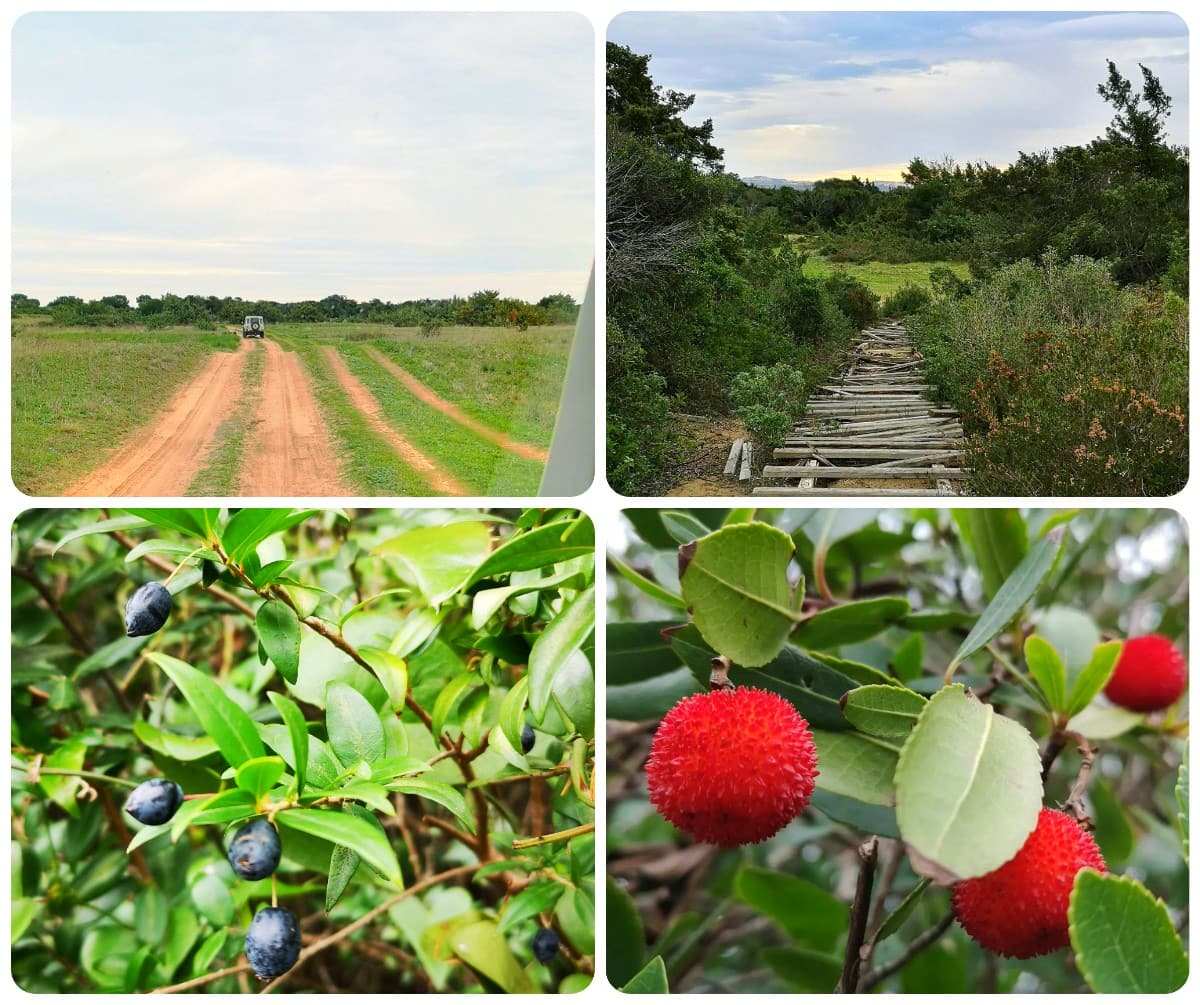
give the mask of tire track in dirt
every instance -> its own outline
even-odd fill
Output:
[[[312,388],[297,354],[286,351],[276,342],[264,339],[261,344],[267,353],[255,423],[249,431],[239,479],[239,496],[353,496],[341,478],[339,452],[323,420]]]
[[[174,395],[163,412],[102,464],[64,490],[64,496],[182,496],[193,478],[202,469],[215,443],[216,433],[230,406],[240,396],[243,369],[250,346],[243,340],[235,353],[216,352],[206,361],[199,374]]]
[[[548,451],[513,439],[467,415],[455,405],[440,396],[432,389],[376,349],[369,347],[363,347],[367,355],[394,375],[419,400],[442,413],[479,436],[522,458],[545,463],[548,459]]]
[[[414,468],[436,494],[466,496],[476,494],[437,465],[417,447],[393,429],[387,422],[378,401],[364,384],[351,372],[334,347],[326,346],[324,351],[331,368],[339,383],[356,408],[368,421],[375,430],[388,441],[406,463]]]

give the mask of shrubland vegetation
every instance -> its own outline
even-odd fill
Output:
[[[609,44],[609,133],[609,476],[618,491],[643,492],[660,488],[678,445],[670,411],[727,412],[734,375],[759,364],[796,366],[809,389],[829,374],[852,326],[868,324],[877,317],[913,317],[940,393],[962,409],[977,473],[972,492],[993,494],[1171,494],[1186,478],[1188,152],[1166,139],[1171,100],[1146,66],[1140,91],[1111,64],[1098,92],[1115,114],[1106,134],[1087,144],[1016,155],[1011,166],[912,160],[900,186],[877,186],[860,178],[819,180],[808,188],[755,188],[724,172],[710,122],[690,127],[681,118],[692,98],[654,85],[647,72],[648,58]],[[1055,462],[1022,465],[1022,460],[1041,457],[1052,442]]]
[[[47,313],[56,325],[114,327],[142,324],[153,329],[182,325],[215,326],[240,323],[245,315],[260,315],[268,322],[367,322],[392,324],[403,327],[435,327],[447,325],[494,326],[514,325],[523,329],[533,326],[574,323],[580,307],[570,294],[553,293],[534,303],[500,296],[496,290],[482,290],[465,297],[413,300],[396,303],[374,299],[362,303],[341,295],[331,295],[322,299],[282,303],[274,301],[210,296],[164,294],[161,298],[143,294],[132,303],[123,293],[87,301],[75,296],[61,296],[45,304],[18,292],[11,295],[11,316]]]

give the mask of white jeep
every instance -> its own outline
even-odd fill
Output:
[[[265,325],[263,316],[246,316],[243,321],[242,338],[256,338],[261,339],[265,337]]]

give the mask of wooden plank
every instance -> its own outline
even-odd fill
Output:
[[[822,480],[853,478],[910,478],[935,474],[934,468],[928,467],[904,468],[891,468],[876,466],[822,466],[816,476]],[[811,461],[805,466],[777,465],[766,465],[763,470],[763,476],[769,478],[788,478],[803,477],[808,474],[808,469],[820,462]],[[941,469],[936,472],[942,478],[965,478],[969,472],[968,469],[938,467]]]
[[[813,488],[815,485],[815,479],[811,477],[802,478],[798,485],[802,488]],[[811,459],[805,467],[810,468],[815,468],[820,466],[820,462],[816,459]],[[765,475],[765,467],[764,469],[764,477]]]
[[[924,459],[934,460],[951,459],[959,455],[961,451],[950,447],[934,450],[906,447],[865,448],[830,445],[824,447],[776,448],[774,452],[775,459],[807,459],[818,453],[825,458],[861,459],[882,460],[887,461],[905,459],[919,460]]]
[[[752,470],[752,441],[746,440],[743,446],[739,476],[739,481],[750,481]]]
[[[951,482],[947,478],[938,477],[936,481],[936,489],[939,495],[955,495]],[[935,471],[943,467],[940,465],[933,465]]]
[[[794,486],[756,486],[751,493],[756,496],[785,497],[795,496],[800,497],[853,497],[857,496],[868,497],[888,496],[897,497],[911,496],[915,497],[936,496],[944,494],[935,489],[889,488],[806,488]]]
[[[731,449],[723,474],[727,476],[732,475],[736,472],[738,461],[742,452],[743,444],[743,439],[734,439]]]
[[[828,438],[820,439],[789,439],[784,447],[776,448],[774,455],[777,459],[805,459],[812,456],[814,450],[826,451],[832,456],[869,456],[858,451],[867,450],[883,451],[888,456],[904,456],[910,453],[920,453],[930,449],[936,449],[959,452],[962,445],[959,441],[948,439],[932,440],[916,446],[899,443],[893,439],[875,439],[866,437],[861,439]]]

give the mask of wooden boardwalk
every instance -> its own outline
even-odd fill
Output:
[[[824,385],[810,398],[806,415],[763,470],[764,483],[752,489],[755,496],[950,496],[964,494],[964,480],[969,472],[961,466],[963,432],[960,415],[951,408],[928,400],[924,395],[932,389],[924,383],[923,359],[902,323],[889,323],[861,332],[850,365],[835,384]]]

